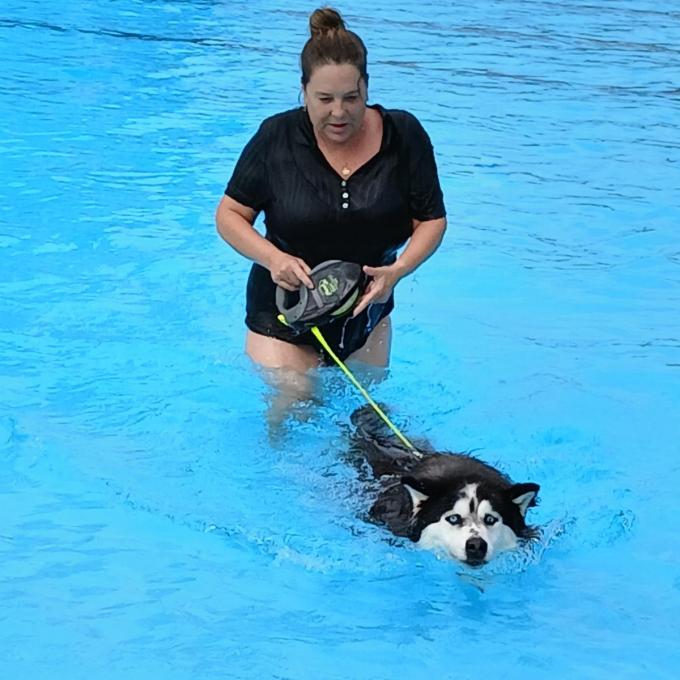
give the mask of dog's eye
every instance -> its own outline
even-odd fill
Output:
[[[446,520],[452,525],[456,526],[461,524],[462,522],[462,517],[458,514],[453,514],[451,515],[446,517]]]
[[[497,523],[498,519],[494,516],[490,514],[486,514],[484,518],[484,524],[488,526],[492,526]]]

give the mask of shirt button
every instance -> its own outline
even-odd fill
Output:
[[[350,205],[346,202],[342,204],[342,208],[345,209],[347,209],[349,206]]]
[[[347,185],[347,182],[344,180],[341,181],[341,186],[344,187]]]
[[[342,195],[342,198],[347,199],[349,198],[349,194],[346,192],[345,191]]]

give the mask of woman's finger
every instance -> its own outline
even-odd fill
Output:
[[[277,285],[286,290],[292,292],[298,290],[299,286],[291,284],[284,280],[280,280],[277,284]]]
[[[301,266],[303,270],[307,275],[311,274],[312,269],[305,261],[300,258],[296,258],[298,262]]]
[[[276,273],[277,274],[272,273],[272,279],[275,284],[280,286],[288,290],[293,290],[299,285],[297,281],[296,277],[289,272],[284,269]]]
[[[311,271],[303,261],[298,260],[298,266],[295,273],[300,283],[304,285],[309,289],[313,289],[314,287],[313,283],[309,275],[308,275]]]
[[[367,290],[361,298],[355,307],[351,316],[355,317],[359,314],[372,302],[375,297],[375,291],[371,291]]]

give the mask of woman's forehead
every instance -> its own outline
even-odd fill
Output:
[[[313,71],[307,87],[316,92],[322,92],[332,94],[346,94],[350,92],[358,90],[359,86],[360,74],[357,68],[351,64],[337,64],[334,63],[317,66]]]

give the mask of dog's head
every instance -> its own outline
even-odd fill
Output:
[[[507,479],[495,470],[485,467],[476,474],[464,476],[416,474],[402,478],[402,483],[411,495],[413,506],[412,537],[421,547],[444,553],[471,566],[479,566],[490,561],[501,552],[516,547],[519,539],[532,538],[536,533],[524,522],[528,508],[536,504],[536,497],[540,487],[534,483],[511,484]]]

